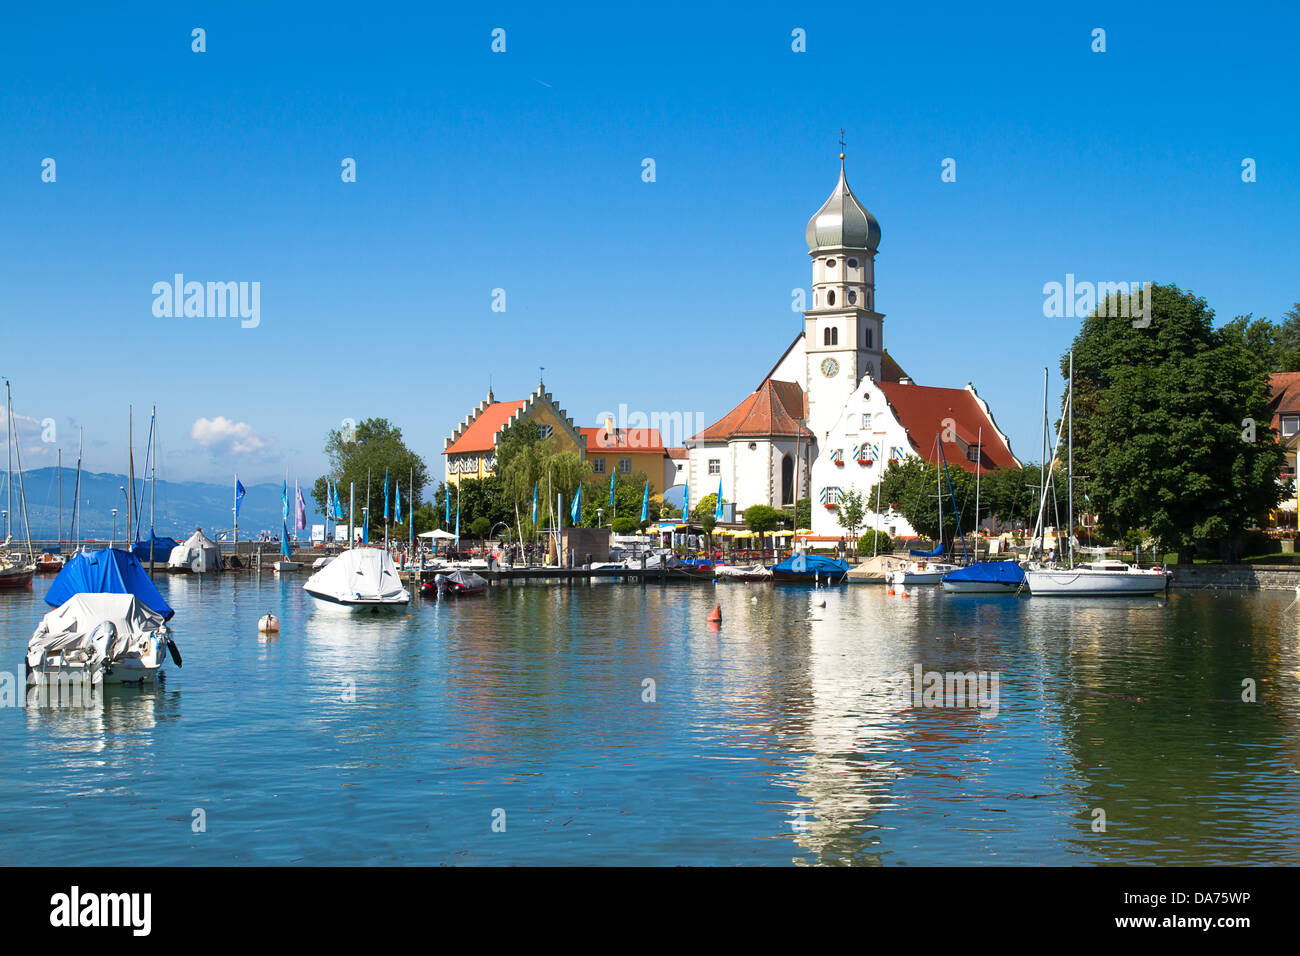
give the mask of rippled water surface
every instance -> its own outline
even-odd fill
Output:
[[[1168,599],[1070,600],[946,595],[930,588],[904,600],[872,585],[821,591],[753,585],[641,585],[508,586],[456,602],[419,602],[398,614],[358,617],[314,605],[295,578],[160,577],[184,660],[159,689],[107,689],[87,708],[0,707],[0,864],[113,864],[1179,864],[1300,862],[1300,609],[1291,593],[1173,593]],[[925,671],[997,672],[999,711],[915,707],[895,691],[918,663]],[[17,675],[51,577],[30,592],[0,593],[0,670]],[[284,621],[278,638],[260,639],[255,620],[270,610]],[[717,600],[724,624],[714,631],[705,620]],[[1247,679],[1255,682],[1257,701],[1241,702]],[[193,832],[198,809],[207,831]]]

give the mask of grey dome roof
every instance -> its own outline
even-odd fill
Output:
[[[806,239],[811,253],[834,249],[866,249],[874,253],[877,249],[881,238],[879,223],[857,198],[847,184],[842,161],[838,184],[829,198],[807,224]]]

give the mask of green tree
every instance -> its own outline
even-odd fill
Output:
[[[1190,561],[1197,546],[1217,541],[1231,558],[1243,531],[1277,505],[1282,493],[1276,479],[1284,464],[1284,453],[1270,427],[1267,367],[1250,349],[1236,325],[1215,331],[1206,300],[1172,286],[1156,285],[1152,289],[1150,326],[1137,329],[1128,318],[1088,316],[1074,341],[1074,450],[1076,474],[1086,474],[1104,533],[1119,537],[1132,528],[1147,528],[1168,550],[1177,550],[1182,561]],[[1068,356],[1062,357],[1062,370],[1068,369]]]
[[[857,529],[862,526],[866,511],[863,501],[862,493],[854,487],[842,495],[837,511],[837,524],[848,532],[848,536],[850,540],[856,537]]]
[[[428,480],[427,467],[423,459],[404,444],[400,429],[383,418],[368,418],[358,424],[352,433],[339,429],[329,430],[324,448],[329,464],[328,474],[315,479],[311,494],[318,511],[324,513],[327,507],[329,482],[337,482],[342,505],[346,512],[349,501],[349,486],[355,484],[357,495],[356,524],[360,524],[369,484],[371,532],[383,529],[383,479],[386,468],[390,475],[390,495],[395,493],[395,483],[401,481],[404,511],[409,505],[411,475],[414,474],[414,499],[418,507]]]
[[[746,525],[749,530],[759,534],[764,534],[775,530],[780,526],[783,516],[779,510],[765,505],[752,505],[745,510],[744,517]]]
[[[858,553],[862,556],[877,554],[886,554],[891,552],[893,546],[890,537],[886,532],[869,529],[858,539]]]
[[[794,511],[794,526],[793,530],[811,529],[811,498],[802,498],[797,500]]]

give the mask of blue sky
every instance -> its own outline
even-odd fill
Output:
[[[836,182],[839,128],[847,130],[849,183],[882,224],[876,291],[888,349],[922,385],[977,385],[1021,458],[1037,457],[1041,371],[1066,349],[1078,320],[1043,318],[1043,283],[1078,279],[1171,281],[1205,296],[1222,321],[1244,312],[1276,318],[1300,297],[1294,44],[1300,15],[1284,6],[1076,4],[1004,11],[775,4],[736,14],[687,4],[601,5],[559,14],[533,5],[448,11],[439,6],[233,4],[10,9],[0,34],[0,374],[12,378],[18,414],[57,422],[57,444],[29,442],[31,467],[75,454],[76,426],[85,426],[89,469],[124,470],[128,404],[160,407],[161,478],[224,481],[233,470],[253,480],[320,474],[324,433],[346,418],[389,416],[440,476],[442,439],[493,384],[498,399],[526,396],[544,365],[547,385],[580,426],[604,410],[683,411],[712,422],[752,390],[801,327],[790,292],[811,282],[803,228]],[[236,319],[155,318],[151,286],[179,272],[193,280],[261,282],[260,326],[244,330]],[[342,158],[357,159],[357,183],[340,182]],[[206,29],[207,53],[191,53],[192,28]],[[957,182],[940,182],[943,158],[957,159]],[[1093,28],[1106,29],[1107,53],[1090,52]],[[1241,182],[1242,158],[1257,161],[1258,182]],[[491,30],[506,29],[506,53],[491,53]],[[807,53],[791,52],[792,29],[806,30]],[[41,182],[43,158],[56,159],[57,182]],[[657,182],[641,181],[643,158],[655,159]],[[491,311],[494,288],[506,289],[506,312]]]

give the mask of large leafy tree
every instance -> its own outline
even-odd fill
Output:
[[[405,445],[400,428],[383,418],[370,418],[359,423],[351,434],[343,429],[332,429],[328,434],[324,449],[329,463],[329,472],[315,481],[311,494],[318,510],[323,514],[327,508],[329,482],[336,482],[345,513],[349,505],[349,486],[355,484],[357,505],[356,524],[361,524],[361,508],[367,504],[367,488],[369,492],[370,520],[372,531],[383,527],[383,481],[386,468],[390,475],[390,515],[397,483],[401,482],[404,513],[410,508],[411,475],[414,474],[414,501],[418,509],[428,479],[427,468],[424,459]]]
[[[1129,318],[1089,315],[1074,342],[1074,453],[1076,474],[1086,474],[1104,533],[1121,536],[1130,529],[1146,528],[1168,548],[1177,549],[1181,560],[1190,560],[1195,546],[1217,542],[1232,556],[1235,538],[1279,503],[1282,492],[1276,480],[1285,456],[1269,426],[1268,362],[1247,344],[1250,322],[1215,330],[1206,300],[1172,286],[1155,285],[1152,292],[1150,325],[1136,329]],[[1061,370],[1069,369],[1066,355]]]

